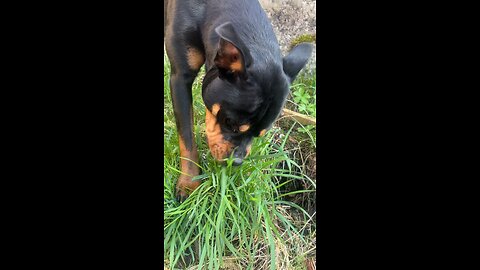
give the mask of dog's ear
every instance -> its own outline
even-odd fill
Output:
[[[285,73],[290,80],[290,83],[292,83],[300,71],[306,64],[312,53],[313,47],[310,43],[301,43],[295,47],[290,51],[288,55],[283,58],[283,69]]]
[[[251,65],[252,59],[248,49],[244,44],[235,31],[233,26],[229,21],[215,28],[215,32],[220,36],[219,47],[214,61],[216,65],[220,71],[225,72],[236,74],[244,74],[247,67]]]

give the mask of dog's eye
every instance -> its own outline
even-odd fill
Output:
[[[229,118],[226,118],[225,120],[225,124],[229,130],[230,129],[232,132],[237,133],[238,133],[238,129],[235,124],[236,123]]]

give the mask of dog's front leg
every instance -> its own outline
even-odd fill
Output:
[[[175,72],[172,70],[170,81],[171,94],[178,133],[179,137],[181,174],[176,185],[176,196],[179,201],[184,201],[192,191],[199,187],[200,181],[192,181],[192,177],[199,175],[199,167],[194,163],[198,163],[198,153],[194,138],[193,129],[192,91],[191,87],[196,74],[194,74]]]

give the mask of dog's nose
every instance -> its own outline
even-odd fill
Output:
[[[243,163],[243,159],[236,157],[238,158],[234,158],[233,160],[233,164],[234,166],[238,166],[242,164]]]
[[[238,166],[242,164],[245,156],[245,151],[242,151],[242,150],[238,148],[234,150],[233,159],[233,164],[234,166]]]

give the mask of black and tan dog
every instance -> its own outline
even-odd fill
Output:
[[[202,95],[206,108],[206,132],[208,143],[212,156],[219,161],[227,158],[233,153],[234,165],[239,165],[249,153],[253,137],[262,136],[278,116],[285,102],[289,90],[289,86],[306,63],[312,52],[312,46],[308,44],[299,44],[286,57],[282,57],[278,42],[268,18],[257,0],[165,0],[164,29],[165,46],[171,65],[170,87],[180,144],[181,168],[182,173],[177,183],[177,199],[183,201],[200,183],[191,179],[199,173],[199,168],[191,161],[198,162],[198,154],[194,140],[192,102],[192,84],[200,68],[204,63],[207,72],[203,81]]]

